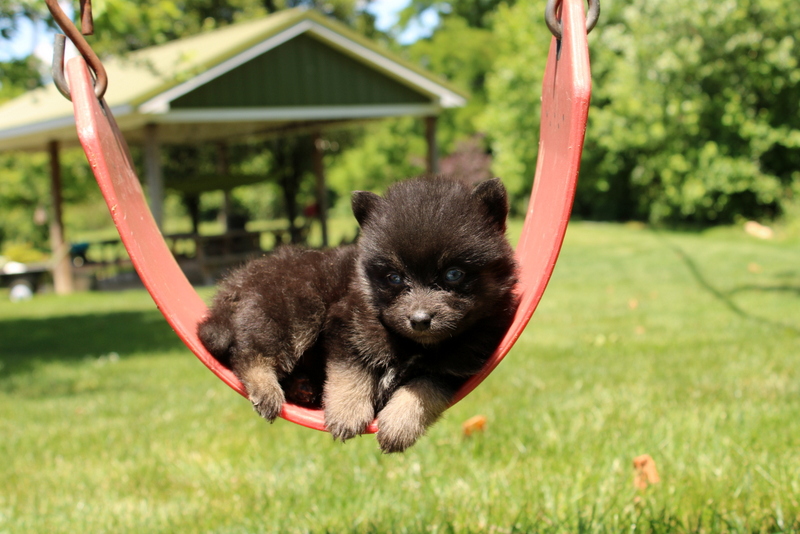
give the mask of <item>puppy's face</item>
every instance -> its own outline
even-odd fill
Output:
[[[382,323],[396,333],[424,345],[433,345],[459,335],[480,319],[494,312],[507,296],[515,280],[513,253],[505,238],[505,220],[508,208],[505,190],[499,180],[485,181],[473,189],[456,180],[428,178],[411,180],[397,184],[388,191],[385,198],[369,193],[357,192],[353,199],[354,212],[362,228],[359,265],[361,288],[369,297]]]

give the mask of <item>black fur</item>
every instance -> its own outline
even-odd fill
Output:
[[[433,177],[403,181],[391,187],[384,197],[365,192],[354,193],[351,205],[362,232],[357,244],[327,251],[285,248],[268,257],[251,262],[222,282],[210,315],[199,327],[199,335],[210,352],[242,379],[258,412],[270,420],[278,415],[283,396],[263,369],[274,372],[288,401],[315,406],[322,396],[328,430],[341,441],[359,434],[374,417],[378,416],[378,441],[385,452],[402,451],[416,441],[448,405],[458,387],[481,368],[506,331],[517,305],[512,289],[516,281],[516,263],[504,233],[508,206],[505,189],[497,178],[471,187],[456,179]]]

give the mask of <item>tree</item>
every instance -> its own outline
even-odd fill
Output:
[[[590,37],[594,92],[576,209],[580,215],[608,219],[686,220],[706,223],[732,221],[736,216],[772,217],[789,198],[797,196],[800,164],[800,45],[795,37],[800,18],[791,0],[774,0],[721,3],[710,0],[635,0],[625,4],[605,5],[600,23]],[[544,50],[535,34],[520,27],[520,20],[532,20],[540,6],[525,0],[498,15],[495,30],[508,34],[508,42],[491,76],[486,122],[496,130],[498,165],[512,180],[529,187],[535,163],[536,130],[525,122],[538,114],[538,91],[519,87],[536,80],[527,70],[536,64],[532,49]]]
[[[495,159],[493,169],[496,175],[501,176],[510,194],[512,211],[518,214],[524,212],[535,168],[538,143],[541,86],[551,35],[543,20],[543,6],[540,2],[522,1],[511,7],[501,6],[494,18],[494,32],[498,37],[496,59],[486,80],[487,106],[484,112],[479,118],[479,124],[492,140],[492,150]]]

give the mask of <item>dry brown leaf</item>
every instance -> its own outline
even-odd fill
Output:
[[[763,268],[758,263],[752,262],[748,264],[747,268],[750,273],[752,273],[757,274],[762,272]]]
[[[647,454],[646,454],[635,457],[633,461],[633,465],[636,472],[634,482],[635,487],[640,490],[645,490],[650,484],[654,484],[660,482],[660,478],[653,458]]]
[[[475,415],[462,423],[462,428],[464,436],[470,436],[474,433],[484,431],[486,426],[487,418],[482,415]]]

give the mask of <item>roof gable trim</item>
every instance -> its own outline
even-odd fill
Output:
[[[226,108],[195,110],[174,110],[159,116],[156,122],[161,123],[179,122],[184,123],[267,121],[337,120],[354,118],[363,119],[413,115],[424,116],[438,113],[439,107],[434,104],[401,104],[395,105],[316,106],[265,108],[252,108],[234,109]]]
[[[139,111],[143,113],[164,113],[168,111],[170,102],[251,60],[309,30],[312,21],[305,20],[267,39],[237,55],[221,63],[141,104]]]
[[[466,104],[465,98],[441,85],[398,63],[312,20],[306,19],[261,42],[249,49],[146,101],[139,106],[140,113],[157,114],[169,112],[171,102],[176,99],[245,63],[298,36],[307,32],[336,47],[342,49],[374,66],[403,80],[425,93],[438,97],[440,106],[445,108],[458,107]]]
[[[399,77],[407,80],[422,90],[440,98],[440,105],[445,108],[465,106],[466,102],[465,98],[420,74],[326,27],[315,23],[311,30],[313,34],[364,59],[368,62]]]

